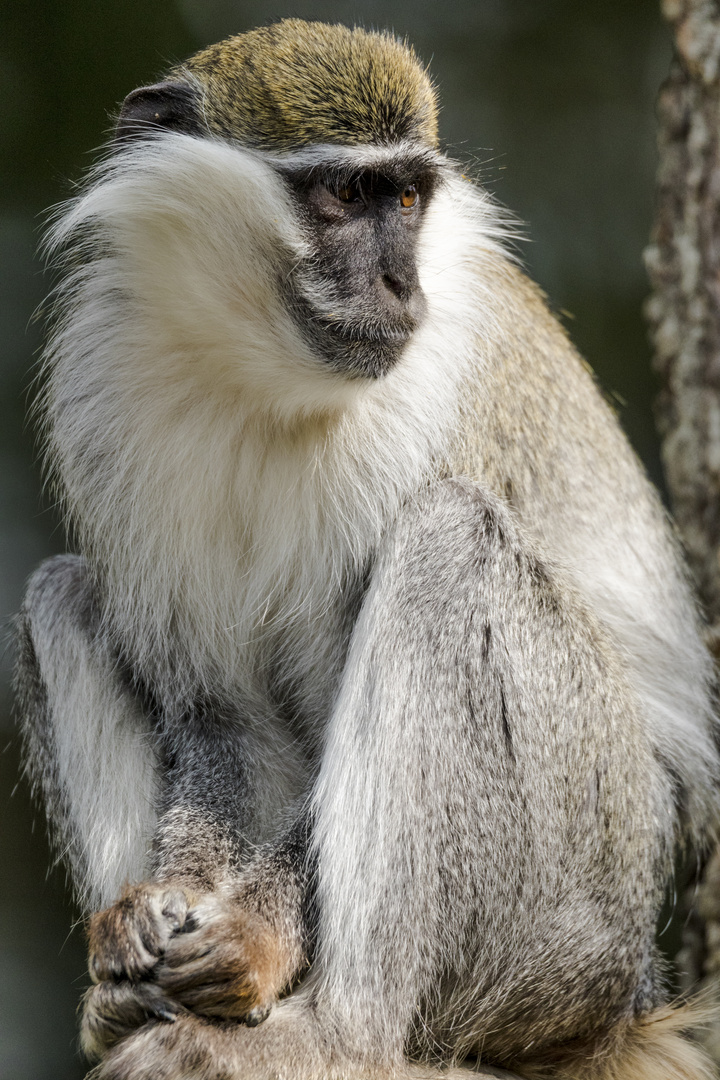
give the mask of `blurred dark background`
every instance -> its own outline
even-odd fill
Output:
[[[131,88],[152,81],[168,65],[209,42],[284,14],[390,28],[409,38],[432,68],[442,98],[441,133],[450,152],[471,162],[477,176],[527,224],[522,254],[615,403],[630,438],[656,482],[660,474],[651,410],[655,389],[641,308],[648,288],[640,258],[651,224],[655,159],[654,98],[670,64],[670,35],[660,21],[658,0],[608,0],[580,5],[576,0],[424,0],[269,2],[262,0],[6,0],[0,9],[0,586],[0,613],[8,632],[28,574],[42,557],[65,547],[54,509],[42,501],[32,425],[26,418],[42,328],[32,316],[48,287],[36,251],[45,209],[70,195],[109,130],[109,114]],[[18,780],[18,746],[11,724],[9,684],[11,649],[7,647],[0,663],[0,968],[0,1080],[71,1080],[84,1074],[75,1046],[75,1007],[85,980],[82,934],[60,870],[50,871],[42,814],[31,807],[26,785]]]

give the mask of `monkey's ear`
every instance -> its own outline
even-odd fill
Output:
[[[116,123],[115,137],[121,139],[147,134],[158,128],[193,134],[202,134],[203,128],[200,117],[199,94],[190,84],[178,81],[168,81],[136,89],[125,98]]]

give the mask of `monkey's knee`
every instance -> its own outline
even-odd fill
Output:
[[[32,754],[39,756],[47,752],[49,737],[44,728],[53,721],[49,700],[56,672],[73,666],[73,644],[78,633],[82,633],[90,621],[93,607],[92,594],[85,563],[81,557],[65,555],[45,560],[30,578],[19,619],[18,634],[18,652],[14,680],[20,715],[23,721],[25,737]]]
[[[85,629],[94,621],[95,609],[92,585],[86,562],[81,556],[65,554],[52,557],[44,561],[29,579],[22,609],[22,618],[27,624],[34,637],[40,638],[40,644],[52,645],[56,649],[61,647],[68,631],[79,628]]]
[[[408,601],[416,604],[419,612],[433,613],[437,622],[437,607],[434,612],[429,604],[442,604],[445,599],[463,594],[467,600],[470,591],[476,587],[503,590],[507,564],[534,557],[527,538],[519,533],[516,522],[506,506],[496,495],[472,481],[460,477],[437,482],[426,489],[404,507],[386,543],[382,564],[386,575],[385,589],[401,588]],[[455,625],[445,611],[443,628],[452,630]],[[454,643],[450,636],[448,646]]]

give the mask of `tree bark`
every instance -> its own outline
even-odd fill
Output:
[[[659,157],[656,218],[646,261],[653,291],[646,308],[662,387],[657,406],[657,421],[662,440],[662,456],[672,507],[709,622],[708,643],[716,656],[720,655],[720,361],[720,4],[715,0],[661,0],[662,13],[673,29],[676,57],[658,99]],[[720,1000],[720,848],[712,854],[702,876],[691,884],[685,899],[687,917],[678,964],[683,990],[705,987]],[[720,1064],[720,1024],[707,1031],[706,1046]]]

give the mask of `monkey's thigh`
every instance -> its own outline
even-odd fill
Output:
[[[80,557],[65,555],[45,561],[30,580],[20,620],[19,651],[16,680],[28,769],[35,785],[41,790],[58,847],[68,855],[77,888],[90,908],[102,907],[116,898],[125,882],[145,877],[144,862],[155,820],[155,753],[148,724],[137,701],[118,673],[117,663],[101,632],[87,567]]]
[[[569,1038],[634,1008],[636,993],[647,991],[665,833],[672,833],[671,789],[655,759],[621,657],[570,587],[535,554],[499,501],[468,481],[438,484],[406,510],[380,556],[354,635],[315,798],[320,948],[315,974],[318,995],[346,1027],[390,1046],[409,1039],[420,1051],[483,1049],[499,1060],[529,1045]]]

